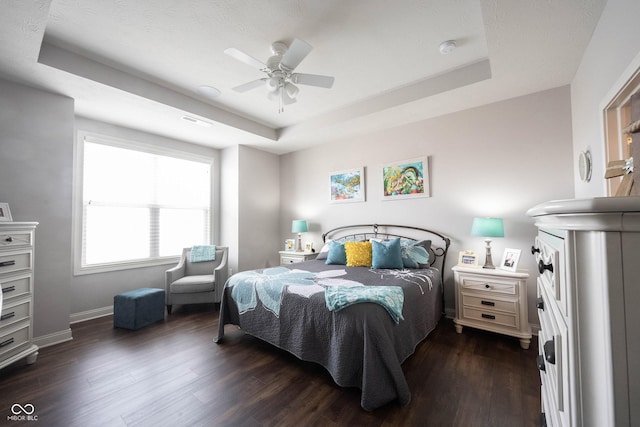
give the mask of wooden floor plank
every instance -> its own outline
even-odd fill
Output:
[[[402,365],[412,394],[411,402],[405,406],[392,403],[371,412],[361,410],[359,389],[338,387],[327,372],[318,365],[304,361],[227,325],[224,345],[211,342],[217,331],[217,305],[175,306],[174,313],[165,320],[138,331],[114,329],[110,316],[72,325],[74,340],[41,350],[34,366],[19,362],[0,371],[0,419],[6,419],[13,404],[33,403],[40,425],[55,426],[256,426],[528,426],[538,425],[540,383],[535,364],[537,341],[533,339],[530,350],[521,350],[518,340],[496,334],[465,328],[462,334],[456,334],[451,320],[443,319],[433,333],[416,348],[416,352]]]

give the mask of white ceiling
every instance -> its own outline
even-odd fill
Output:
[[[353,0],[190,0],[186,1],[160,0],[0,0],[0,77],[74,97],[77,115],[217,148],[246,143],[279,154],[328,141],[413,122],[570,83],[607,0]],[[264,76],[261,72],[222,53],[232,46],[264,62],[269,58],[272,41],[290,42],[295,37],[306,41],[315,47],[297,68],[296,72],[336,76],[332,90],[301,85],[297,102],[278,114],[278,104],[266,99],[266,89],[261,87],[240,95],[230,88]],[[211,85],[221,90],[221,96],[210,100],[197,93],[200,85]],[[439,54],[439,43],[453,38],[459,47],[449,55]],[[186,114],[207,120],[214,125],[206,129],[180,119]]]

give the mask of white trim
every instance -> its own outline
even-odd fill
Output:
[[[100,308],[77,313],[70,314],[70,324],[74,324],[114,314],[113,313],[113,306],[108,306]]]
[[[96,264],[85,267],[80,267],[79,264],[77,269],[74,264],[74,269],[73,276],[80,276],[90,274],[118,271],[150,267],[164,265],[171,266],[176,265],[180,258],[178,255],[177,257],[169,257],[154,259],[135,260],[101,264]]]
[[[40,348],[40,349],[72,340],[72,332],[70,328],[50,334],[34,338],[32,342]]]

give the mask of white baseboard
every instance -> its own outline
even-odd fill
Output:
[[[69,329],[38,337],[33,338],[33,343],[39,347],[39,348],[43,348],[54,345],[69,341],[73,339],[70,327]]]
[[[70,324],[72,324],[101,317],[111,315],[113,314],[113,306],[108,306],[100,308],[72,314],[70,316]]]

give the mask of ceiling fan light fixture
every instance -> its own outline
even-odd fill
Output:
[[[295,99],[299,92],[299,88],[293,84],[289,82],[285,85],[285,90],[288,96]]]
[[[271,77],[266,80],[266,85],[269,92],[275,92],[280,86],[280,79],[276,77]]]

